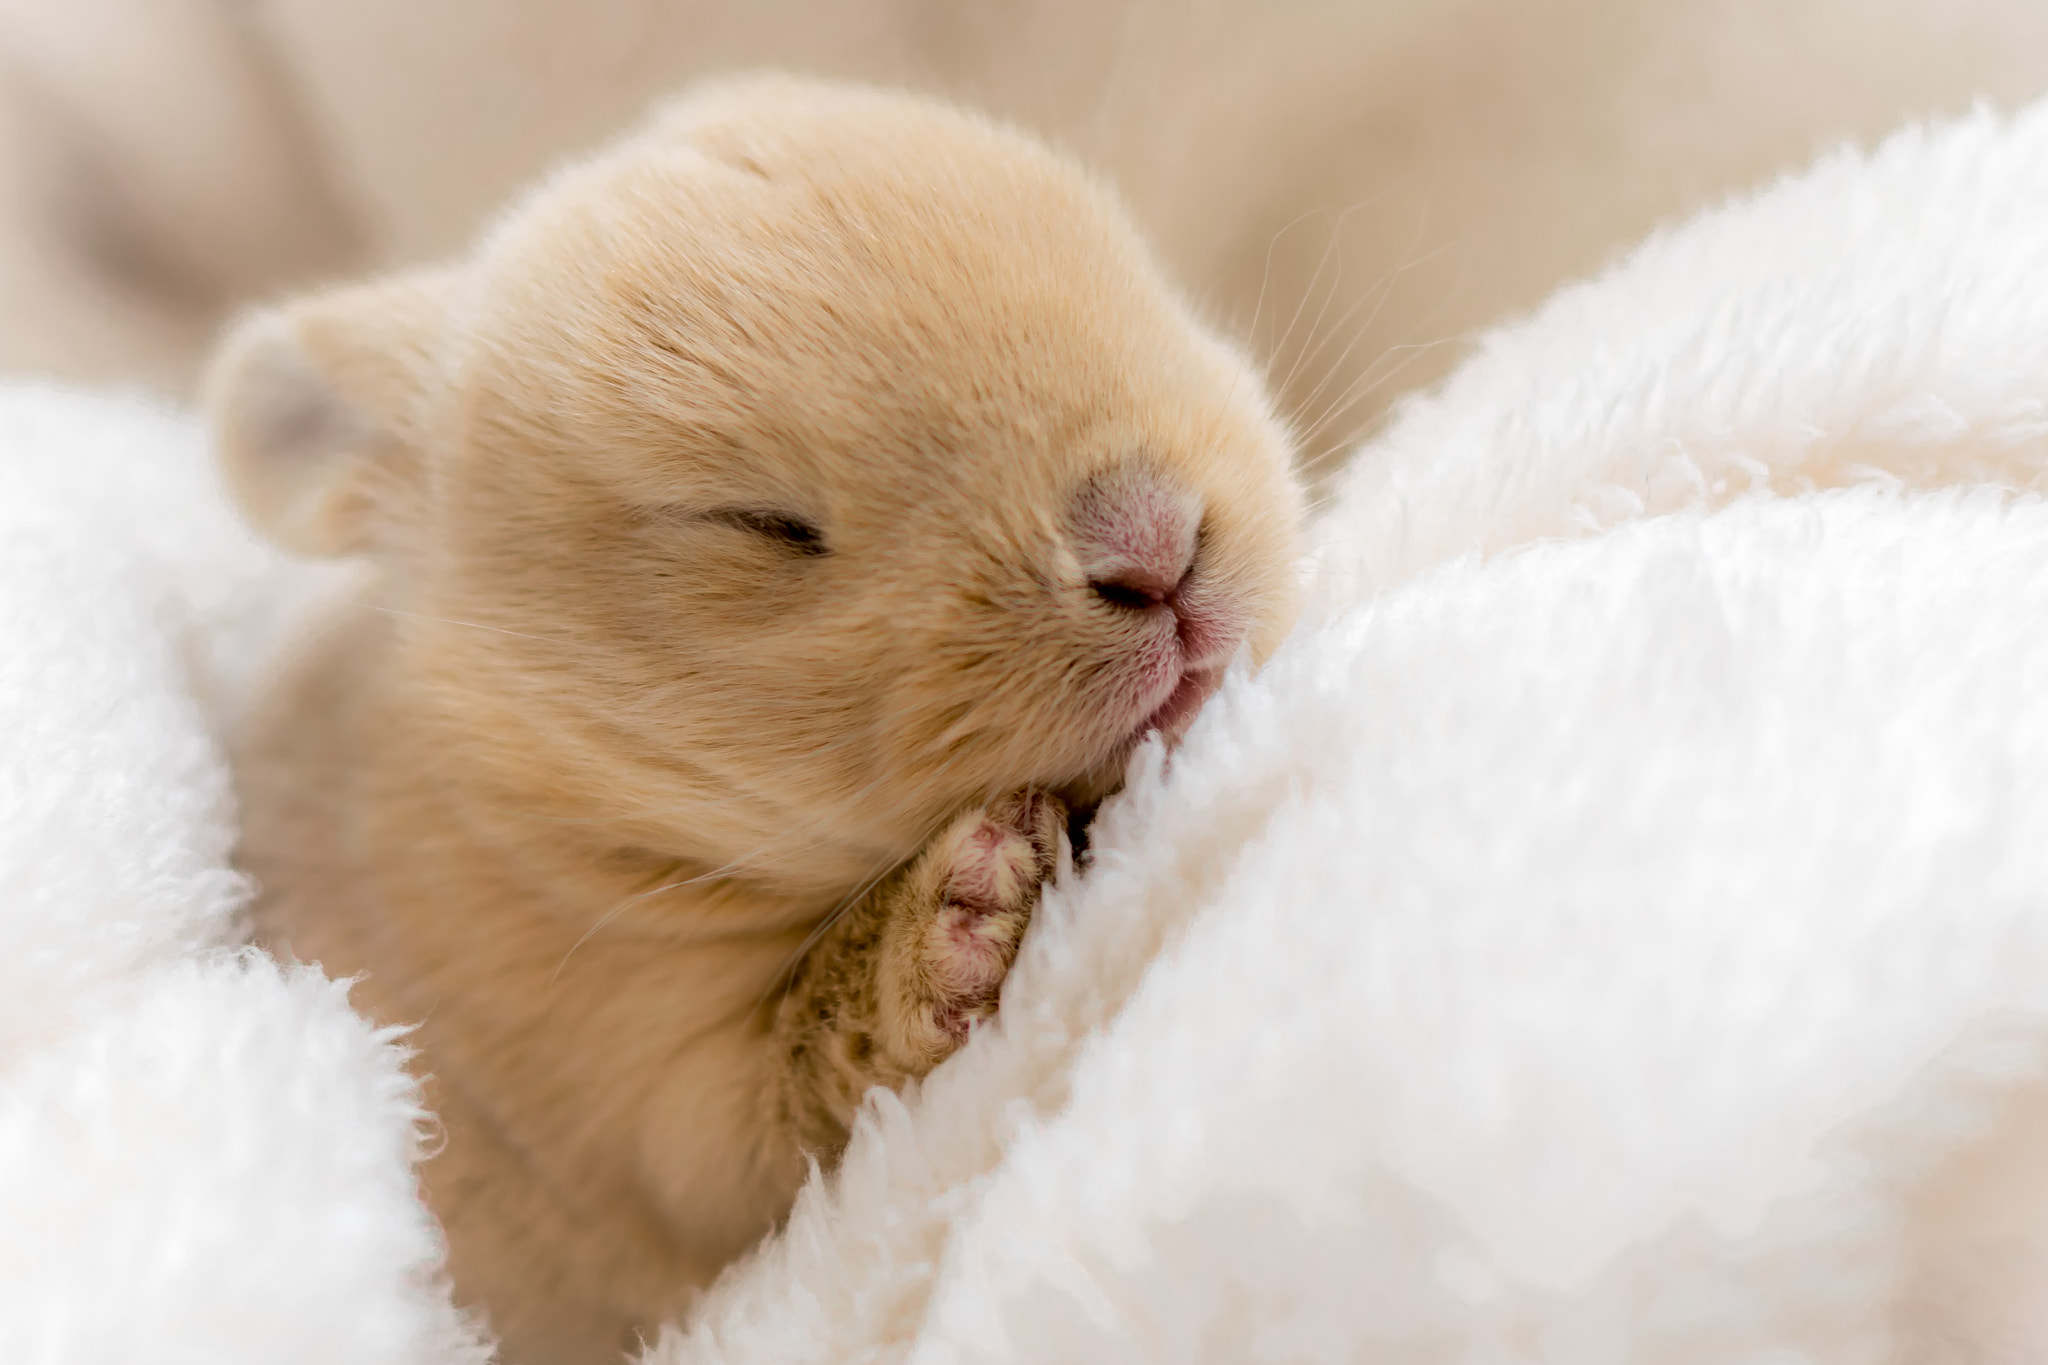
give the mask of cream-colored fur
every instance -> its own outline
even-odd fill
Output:
[[[426,1171],[461,1297],[486,1308],[514,1364],[589,1359],[651,1328],[782,1214],[812,1151],[830,1153],[862,1088],[922,1073],[988,1009],[1054,853],[1064,804],[1099,797],[1142,732],[1181,725],[1232,655],[1270,649],[1290,617],[1297,496],[1287,444],[1255,374],[1178,301],[1113,199],[1073,164],[1020,135],[933,103],[860,89],[767,78],[699,93],[617,147],[540,185],[467,254],[432,269],[312,296],[245,321],[216,360],[207,394],[232,479],[258,523],[296,549],[370,557],[372,589],[294,664],[240,746],[247,865],[261,880],[258,932],[277,947],[364,979],[362,999],[382,1020],[413,1023],[449,1143]]]

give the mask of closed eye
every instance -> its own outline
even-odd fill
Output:
[[[806,556],[824,555],[829,549],[818,526],[786,512],[728,508],[706,513],[704,518],[759,537],[790,553]]]

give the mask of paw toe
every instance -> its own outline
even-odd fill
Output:
[[[1028,839],[1015,830],[986,818],[962,840],[946,880],[947,901],[987,912],[1012,907],[1029,897],[1040,879],[1037,869],[1038,855]]]

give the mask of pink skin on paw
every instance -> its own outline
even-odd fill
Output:
[[[947,884],[948,900],[982,909],[997,909],[1013,903],[1034,878],[1036,855],[1027,838],[992,822],[986,822],[971,835],[959,852]]]
[[[1041,826],[1049,826],[1045,797],[1034,791],[998,808],[960,839],[946,883],[946,903],[924,932],[923,955],[934,1023],[957,1041],[964,1039],[973,1021],[991,1012],[1027,919],[1022,912],[1034,898],[1038,884],[1051,871],[1053,848]]]
[[[927,931],[924,951],[934,993],[933,1012],[937,1025],[957,1040],[964,1038],[973,1020],[986,1014],[994,1004],[1009,966],[1015,938],[1021,927],[1014,915],[980,912],[961,905],[947,905]]]

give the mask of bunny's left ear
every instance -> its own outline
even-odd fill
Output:
[[[266,535],[286,548],[320,557],[374,551],[400,532],[421,489],[426,453],[423,427],[437,391],[453,272],[430,269],[316,294],[250,315],[235,326],[216,353],[203,382],[202,399],[231,486],[247,514]]]

